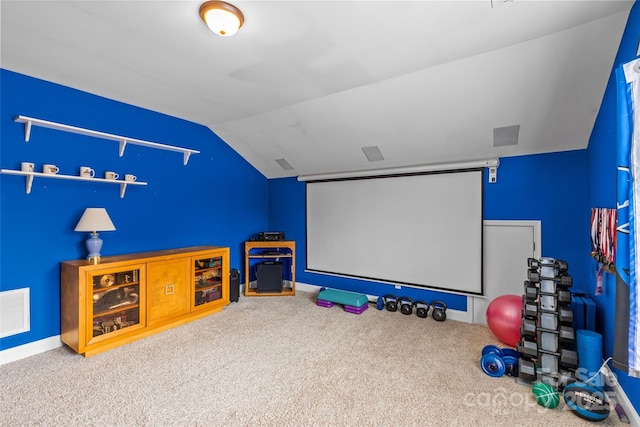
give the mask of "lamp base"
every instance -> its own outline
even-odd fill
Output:
[[[102,247],[103,241],[99,237],[97,232],[94,232],[89,235],[89,237],[86,241],[86,247],[89,253],[86,259],[94,265],[100,263],[100,251]]]

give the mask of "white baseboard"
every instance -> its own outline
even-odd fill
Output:
[[[47,351],[63,346],[59,335],[47,338],[8,349],[0,351],[0,365],[12,362]]]
[[[309,292],[313,293],[318,292],[321,287],[321,286],[312,285],[298,282],[296,282],[295,286],[297,290],[305,292]]]
[[[606,383],[610,385],[619,404],[623,407],[626,414],[629,419],[631,426],[640,426],[640,418],[632,403],[631,403],[623,389],[617,380],[606,380]],[[609,366],[605,364],[603,368],[603,373],[608,379],[616,378],[615,374],[610,370]],[[613,410],[611,416],[617,417],[617,414]]]
[[[448,320],[454,320],[469,323],[471,323],[467,312],[458,310],[446,309],[446,316]],[[322,286],[313,285],[296,282],[296,290],[307,292],[317,293],[322,287]],[[369,302],[376,302],[379,296],[371,295],[367,295]]]

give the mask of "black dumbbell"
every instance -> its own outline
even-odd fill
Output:
[[[571,326],[566,325],[562,325],[559,329],[559,341],[562,343],[573,345],[575,344],[575,331],[573,327]]]
[[[571,294],[569,290],[563,289],[559,289],[557,292],[557,300],[559,304],[570,304],[571,302]]]
[[[527,300],[531,301],[535,301],[538,295],[538,289],[535,285],[528,281],[524,281],[525,296]]]
[[[565,287],[571,287],[572,285],[572,276],[568,275],[563,275],[559,277],[559,285]]]
[[[560,323],[565,324],[572,324],[574,319],[573,314],[573,312],[571,308],[567,306],[560,306],[558,309],[558,319]]]
[[[536,342],[526,339],[528,338],[523,338],[517,346],[517,350],[521,355],[526,357],[533,358],[537,357],[538,351],[538,347]]]
[[[519,378],[530,381],[534,381],[537,379],[536,370],[536,366],[534,362],[526,359],[520,358],[519,361]]]
[[[523,315],[526,317],[533,318],[537,318],[538,311],[538,307],[537,302],[533,301],[527,301],[523,295],[522,301],[523,299]]]
[[[578,365],[578,356],[576,351],[572,350],[565,349],[561,349],[561,353],[560,362],[561,366],[572,369],[576,369]]]
[[[522,320],[521,331],[521,336],[535,337],[537,329],[536,325],[536,321],[533,319],[530,319],[526,318]]]
[[[563,260],[556,260],[556,264],[559,272],[561,273],[565,273],[567,272],[569,267],[567,262]]]

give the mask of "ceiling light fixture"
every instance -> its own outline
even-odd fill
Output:
[[[230,36],[236,33],[243,24],[244,20],[244,16],[238,8],[224,1],[207,1],[200,6],[200,16],[209,28],[213,32],[221,36]]]

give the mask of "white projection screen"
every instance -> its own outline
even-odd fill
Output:
[[[483,169],[334,180],[310,181],[306,183],[307,271],[436,289],[466,294],[483,295],[482,253],[483,239]]]

